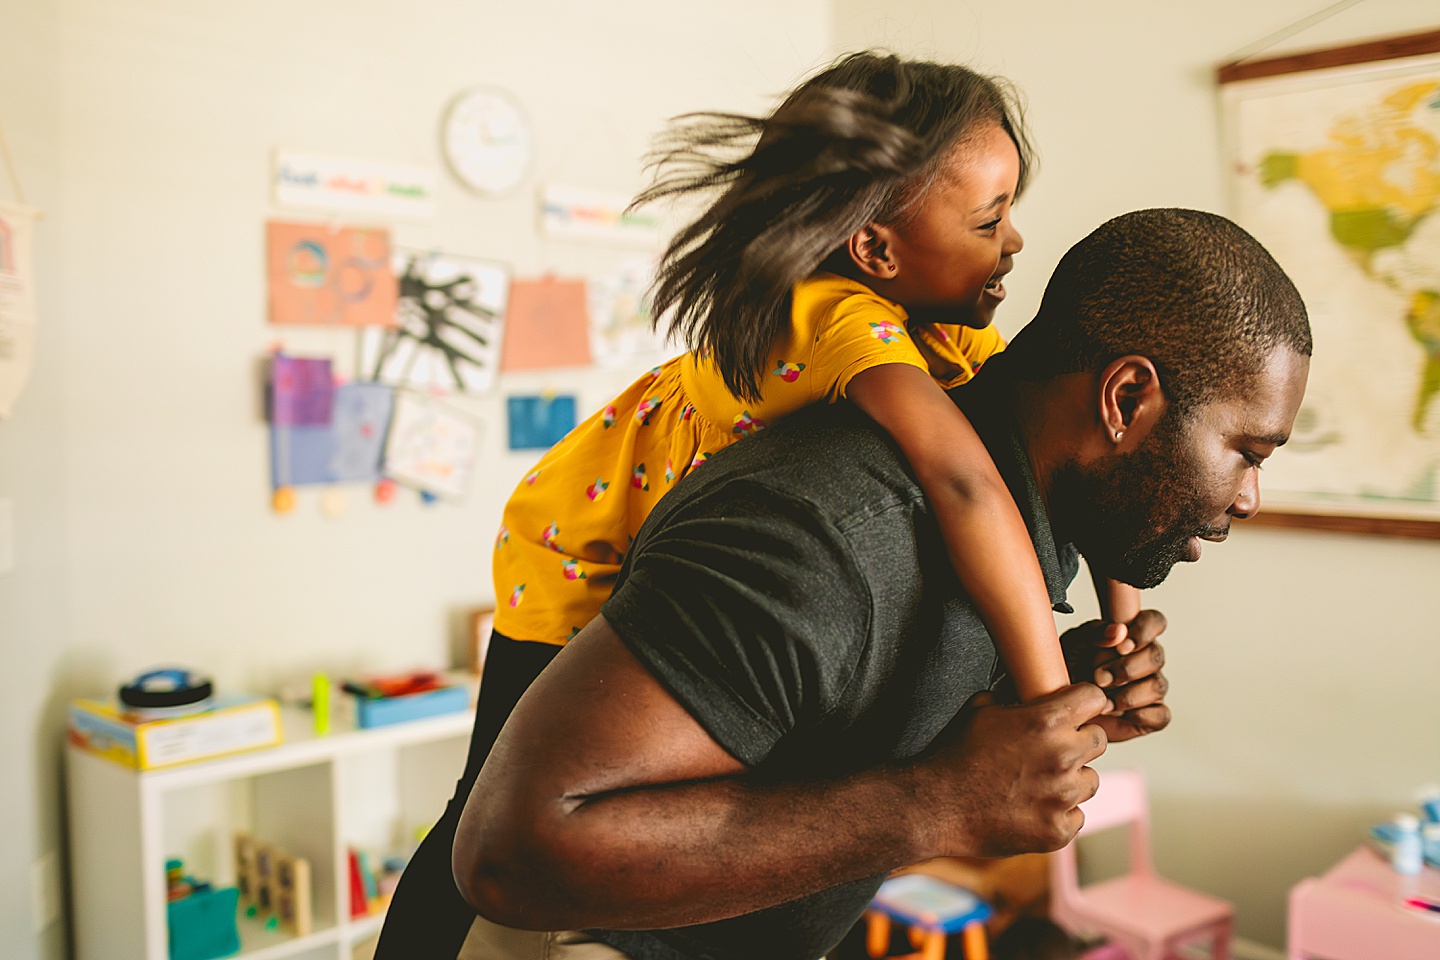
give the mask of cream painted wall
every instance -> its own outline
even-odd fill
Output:
[[[522,274],[604,271],[629,255],[626,251],[543,240],[534,229],[533,187],[549,181],[632,193],[642,182],[639,159],[666,117],[696,108],[761,110],[828,52],[827,0],[677,4],[649,0],[498,3],[457,0],[212,4],[165,0],[0,0],[0,114],[31,198],[47,209],[41,246],[42,363],[13,420],[0,425],[0,495],[16,500],[20,568],[0,581],[0,672],[12,681],[1,706],[0,957],[63,957],[61,927],[36,937],[29,916],[30,863],[61,842],[59,755],[66,700],[100,693],[147,664],[178,661],[210,670],[224,688],[266,690],[322,666],[336,672],[442,663],[458,648],[463,613],[490,598],[489,552],[503,499],[535,455],[507,453],[498,396],[474,406],[487,421],[482,474],[465,505],[423,508],[413,496],[380,510],[357,488],[345,518],[327,522],[309,494],[295,515],[279,519],[269,512],[266,431],[260,418],[257,361],[272,342],[349,357],[349,336],[281,331],[266,325],[261,256],[271,150],[282,145],[348,155],[435,163],[441,111],[456,92],[481,83],[503,86],[524,104],[538,136],[537,170],[517,196],[500,200],[474,198],[445,175],[435,222],[394,228],[398,243],[507,260]],[[573,389],[594,408],[647,365],[617,373],[559,371],[512,378],[506,390]]]
[[[1230,540],[1150,594],[1150,603],[1169,614],[1168,651],[1175,722],[1161,737],[1111,750],[1106,765],[1142,765],[1150,776],[1155,812],[1155,848],[1162,873],[1237,901],[1241,934],[1278,947],[1284,940],[1284,894],[1297,879],[1321,870],[1355,845],[1369,821],[1410,804],[1413,789],[1440,776],[1440,544],[1242,528]],[[929,0],[835,0],[835,49],[882,45],[906,53],[969,62],[1012,79],[1026,95],[1042,156],[1040,177],[1016,213],[1028,243],[1007,283],[1011,293],[999,322],[1011,332],[1031,316],[1054,263],[1068,246],[1111,215],[1146,206],[1190,206],[1223,211],[1213,68],[1242,48],[1326,6],[1316,0],[1185,3],[1108,0],[1070,4],[1023,0],[1003,4]],[[1440,27],[1440,12],[1430,0],[1368,0],[1297,36],[1272,52]]]
[[[38,933],[32,927],[30,865],[39,855],[60,849],[62,826],[54,812],[59,788],[59,717],[69,693],[66,680],[66,604],[68,593],[64,414],[60,240],[63,225],[58,218],[60,133],[60,0],[0,0],[0,125],[13,155],[25,200],[47,212],[37,232],[36,266],[40,303],[40,346],[31,384],[8,420],[0,422],[0,496],[12,499],[15,511],[17,569],[0,579],[0,674],[8,688],[0,701],[0,770],[0,957],[62,957],[65,942],[62,924]],[[7,179],[0,171],[0,198],[15,200]]]

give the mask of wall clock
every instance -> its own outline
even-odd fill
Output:
[[[489,196],[497,196],[510,192],[522,182],[530,170],[534,151],[534,137],[528,121],[518,104],[507,94],[491,88],[478,88],[461,93],[451,104],[443,121],[442,144],[447,164],[458,179],[475,192]]]

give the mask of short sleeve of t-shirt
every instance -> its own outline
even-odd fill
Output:
[[[1006,345],[1004,339],[992,325],[978,329],[946,324],[928,324],[910,328],[910,332],[917,349],[924,358],[934,379],[946,389],[961,385],[973,378],[987,360],[1004,349]]]
[[[992,324],[980,329],[962,327],[958,329],[960,348],[961,352],[977,370],[985,362],[996,354],[1004,350],[1006,346],[1005,340]]]
[[[829,302],[817,295],[816,308],[826,312],[817,325],[812,355],[812,382],[816,396],[833,402],[844,398],[851,379],[863,370],[880,365],[898,363],[910,365],[928,371],[928,365],[906,330],[906,315],[903,309],[868,291],[839,296]],[[816,295],[827,292],[822,289]]]
[[[822,718],[839,700],[854,673],[871,631],[870,595],[846,537],[808,504],[752,482],[735,481],[666,513],[663,524],[648,523],[631,552],[614,593],[601,613],[639,660],[728,752],[750,767],[760,765],[783,737]]]

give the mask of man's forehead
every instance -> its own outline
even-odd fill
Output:
[[[1271,350],[1259,370],[1250,376],[1240,378],[1234,394],[1209,404],[1212,415],[1231,433],[1244,440],[1259,444],[1283,445],[1288,439],[1305,392],[1309,368],[1309,358],[1285,345]]]

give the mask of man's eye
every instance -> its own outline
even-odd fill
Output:
[[[994,230],[1001,221],[998,217],[997,219],[991,221],[980,225],[978,229],[985,230]]]
[[[1242,455],[1249,465],[1258,470],[1263,469],[1264,457],[1250,452],[1244,452]]]

